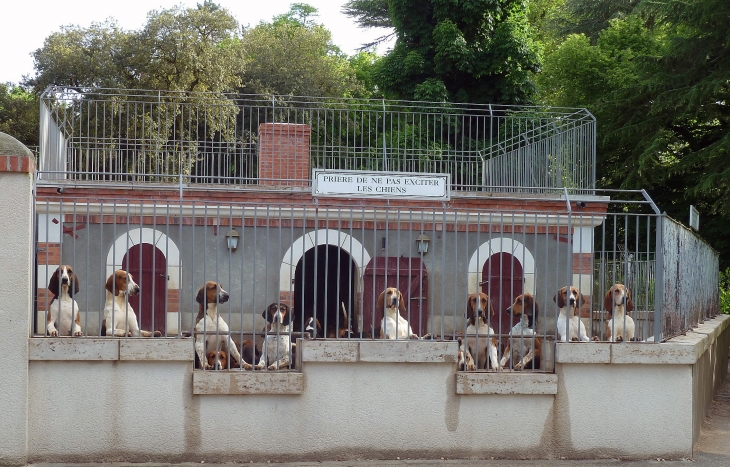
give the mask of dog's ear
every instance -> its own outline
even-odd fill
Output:
[[[269,311],[271,307],[271,305],[267,306],[262,313],[262,317],[268,322],[270,322],[269,319],[269,315],[270,317]]]
[[[612,296],[613,287],[611,287],[606,293],[603,300],[603,306],[604,310],[609,312],[609,314],[612,314],[613,309]]]
[[[59,275],[60,266],[51,276],[50,281],[49,279],[48,289],[55,297],[59,296]]]
[[[284,324],[286,325],[290,325],[294,320],[294,316],[292,311],[288,305],[281,303],[280,302],[279,307],[285,311],[285,317]]]
[[[407,313],[407,309],[404,299],[403,301],[403,296],[401,292],[399,290],[398,292],[399,311],[404,317]]]
[[[73,287],[69,289],[72,290],[74,291],[69,294],[72,296],[78,293],[80,289],[78,277],[75,273],[73,273],[71,279],[72,283],[73,281]]]
[[[558,308],[564,308],[566,305],[565,299],[563,295],[563,288],[561,288],[553,298],[553,301],[557,304]]]
[[[489,310],[489,314],[490,318],[494,318],[495,314],[495,311],[493,306],[492,305],[491,300],[489,296],[487,296],[487,302]]]
[[[472,306],[472,299],[476,297],[476,294],[469,294],[468,296],[466,310],[466,316],[468,320],[474,316],[474,309]]]
[[[626,293],[627,302],[626,307],[626,312],[630,312],[634,310],[634,305],[630,291],[627,286],[625,289]]]
[[[202,305],[205,305],[204,301],[206,297],[206,287],[204,286],[200,288],[196,297],[196,302]]]
[[[115,292],[119,292],[114,290],[113,290],[115,279],[116,274],[112,273],[108,278],[105,286],[106,290],[115,295]]]
[[[384,304],[385,296],[385,290],[383,290],[376,301],[375,306],[376,317],[377,316],[384,316],[385,302]]]

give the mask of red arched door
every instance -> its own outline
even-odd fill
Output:
[[[410,314],[410,320],[407,314],[403,316],[409,323],[414,333],[421,336],[427,333],[428,309],[428,276],[425,264],[417,257],[374,257],[367,265],[364,272],[363,308],[363,331],[378,330],[382,319],[382,313],[378,312],[373,313],[375,303],[381,292],[387,287],[397,287],[406,301],[406,308]]]
[[[500,332],[504,337],[517,322],[506,310],[517,296],[523,293],[523,270],[519,261],[511,254],[502,252],[495,254],[488,258],[483,267],[482,274],[482,292],[487,293],[495,312],[495,316],[492,320],[491,325],[495,332]]]
[[[130,302],[136,313],[141,329],[151,331],[158,330],[166,334],[165,322],[166,318],[165,299],[167,295],[167,274],[166,259],[162,251],[151,244],[143,243],[130,247],[122,262],[122,269],[127,270],[133,277],[135,281],[140,287],[140,293],[134,297],[130,297]]]

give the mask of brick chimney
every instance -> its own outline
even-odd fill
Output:
[[[306,124],[276,123],[261,123],[259,127],[259,167],[258,176],[260,185],[293,186],[307,186],[310,177],[309,168],[309,155],[311,127]]]

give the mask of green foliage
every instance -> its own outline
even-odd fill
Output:
[[[14,137],[27,146],[38,146],[39,124],[39,104],[37,96],[28,90],[20,86],[16,86],[9,83],[5,84],[0,83],[0,132],[6,133]]]
[[[524,2],[515,0],[470,0],[457,3],[447,0],[435,0],[428,2],[413,0],[390,0],[389,14],[398,36],[394,49],[379,61],[375,73],[376,81],[385,96],[392,98],[511,104],[530,103],[534,89],[529,74],[539,70],[539,48],[531,36]]]
[[[720,312],[724,314],[730,314],[730,268],[729,268],[719,272],[719,296]]]
[[[307,96],[357,96],[366,92],[357,80],[354,68],[343,53],[332,42],[330,32],[325,28],[307,19],[316,14],[316,9],[295,3],[289,13],[275,17],[274,23],[262,23],[244,32],[241,41],[242,49],[246,62],[245,72],[241,75],[244,91],[248,93],[268,93]]]

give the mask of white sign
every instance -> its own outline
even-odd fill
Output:
[[[694,206],[690,205],[690,209],[689,224],[690,226],[693,230],[698,231],[699,229],[699,212]]]
[[[313,174],[313,196],[354,197],[364,197],[398,199],[421,199],[445,201],[450,199],[450,174],[432,174],[397,172],[373,172],[314,169]]]

